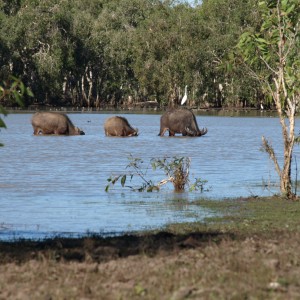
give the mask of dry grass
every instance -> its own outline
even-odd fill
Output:
[[[258,226],[258,220],[251,216],[252,223],[258,228],[247,233],[247,226],[221,225],[213,226],[193,225],[190,232],[185,228],[185,233],[173,232],[148,233],[140,236],[126,236],[104,239],[91,237],[77,240],[59,239],[41,242],[0,243],[0,299],[174,299],[300,299],[300,283],[299,279],[300,269],[300,232],[299,228],[300,220],[298,212],[299,204],[288,203],[289,210],[293,215],[286,215],[286,226],[276,226],[276,220],[268,216],[269,225]],[[244,217],[242,223],[249,224]]]

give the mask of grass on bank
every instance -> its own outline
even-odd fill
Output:
[[[204,222],[198,223],[173,224],[166,227],[166,230],[178,234],[187,233],[193,231],[211,231],[223,233],[231,233],[236,235],[245,236],[252,234],[267,234],[273,231],[279,231],[286,230],[290,231],[300,230],[300,201],[289,201],[278,196],[260,198],[254,197],[250,198],[230,199],[219,201],[201,199],[192,203],[212,211],[214,216],[206,218]]]

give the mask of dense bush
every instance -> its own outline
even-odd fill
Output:
[[[12,1],[0,0],[0,78],[6,78],[12,73],[32,89],[35,97],[26,99],[26,105],[33,104],[97,107],[108,104],[118,105],[149,100],[156,101],[161,105],[176,105],[183,94],[185,85],[188,85],[189,105],[200,107],[215,106],[257,106],[263,95],[256,82],[247,75],[242,64],[232,68],[232,54],[240,34],[246,29],[256,28],[260,23],[260,17],[256,9],[256,0],[205,0],[195,7],[178,1],[150,0],[60,0],[16,0]],[[2,104],[10,105],[3,100]]]

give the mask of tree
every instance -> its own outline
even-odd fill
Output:
[[[26,87],[25,86],[20,80],[10,75],[9,79],[0,84],[0,115],[7,116],[7,112],[1,104],[4,101],[8,98],[12,98],[21,106],[23,106],[23,102],[22,99],[23,95],[33,96],[33,95],[30,89]],[[6,124],[5,123],[0,116],[0,128],[6,128]],[[0,147],[3,146],[2,142],[1,144],[0,142]]]
[[[250,67],[250,72],[261,84],[273,101],[276,107],[281,125],[284,149],[283,150],[283,165],[281,168],[274,150],[272,146],[265,137],[262,137],[263,147],[275,164],[275,168],[280,178],[280,189],[282,194],[289,198],[293,198],[291,175],[291,167],[293,151],[295,140],[295,117],[300,95],[300,76],[299,72],[300,60],[299,45],[300,47],[299,32],[300,7],[298,0],[269,0],[259,2],[259,6],[262,14],[263,21],[261,26],[259,32],[252,33],[248,31],[241,35],[238,46],[245,63]]]
[[[236,45],[238,38],[246,29],[251,30],[256,27],[260,20],[259,16],[255,8],[257,0],[203,0],[199,12],[201,16],[201,23],[200,23],[203,42],[201,49],[201,58],[203,62],[202,72],[204,76],[205,80],[203,85],[205,89],[202,94],[206,93],[209,99],[213,99],[215,106],[245,106],[257,106],[257,101],[256,97],[257,91],[257,83],[249,76],[245,76],[244,66],[242,64],[234,66],[236,68],[228,68],[231,58],[231,54]]]
[[[183,95],[185,85],[188,85],[190,94],[189,99],[191,100],[201,87],[204,79],[199,70],[203,69],[202,64],[201,53],[199,53],[203,47],[204,42],[201,38],[200,16],[198,11],[185,4],[173,6],[165,2],[154,6],[148,18],[143,21],[137,29],[133,39],[133,53],[134,57],[133,64],[133,69],[141,90],[140,91],[143,96],[152,100],[156,100],[163,105],[178,105],[180,99]]]
[[[257,105],[257,86],[249,76],[244,76],[243,65],[224,73],[224,67],[228,60],[228,56],[244,28],[250,29],[256,27],[260,20],[255,7],[256,0],[203,0],[200,5],[192,7],[187,3],[175,0],[91,0],[87,1],[75,0],[58,1],[54,0],[0,0],[0,78],[6,78],[10,74],[14,74],[33,90],[35,97],[24,105],[34,104],[56,106],[70,106],[99,107],[103,104],[119,105],[129,99],[138,102],[146,100],[157,100],[160,105],[177,105],[183,94],[185,85],[188,85],[189,105],[199,107],[208,104],[214,106],[239,105],[242,97],[244,105]]]

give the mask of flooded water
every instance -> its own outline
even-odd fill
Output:
[[[92,233],[107,235],[160,227],[172,223],[201,220],[212,213],[192,204],[192,200],[204,197],[225,201],[229,197],[257,195],[269,195],[278,191],[276,184],[278,180],[273,165],[269,160],[267,154],[260,151],[262,134],[268,138],[277,152],[282,154],[281,131],[278,119],[270,117],[223,117],[203,115],[196,115],[199,126],[208,128],[208,134],[199,138],[177,137],[158,137],[160,114],[128,114],[124,115],[134,127],[139,128],[139,137],[123,138],[104,137],[103,122],[112,114],[83,113],[69,115],[75,125],[85,130],[86,136],[34,136],[30,121],[32,114],[10,114],[5,119],[8,129],[1,131],[0,140],[6,145],[0,149],[1,156],[0,189],[0,239],[27,238],[42,238],[56,235],[65,236]],[[210,191],[175,194],[172,186],[166,186],[159,193],[133,192],[118,184],[107,193],[104,188],[110,175],[126,174],[130,156],[143,159],[145,168],[149,165],[150,159],[177,156],[191,157],[190,179],[199,178],[209,181],[206,186]],[[146,176],[156,183],[165,177],[160,171],[153,172],[150,167]],[[139,184],[140,179],[134,183]]]

